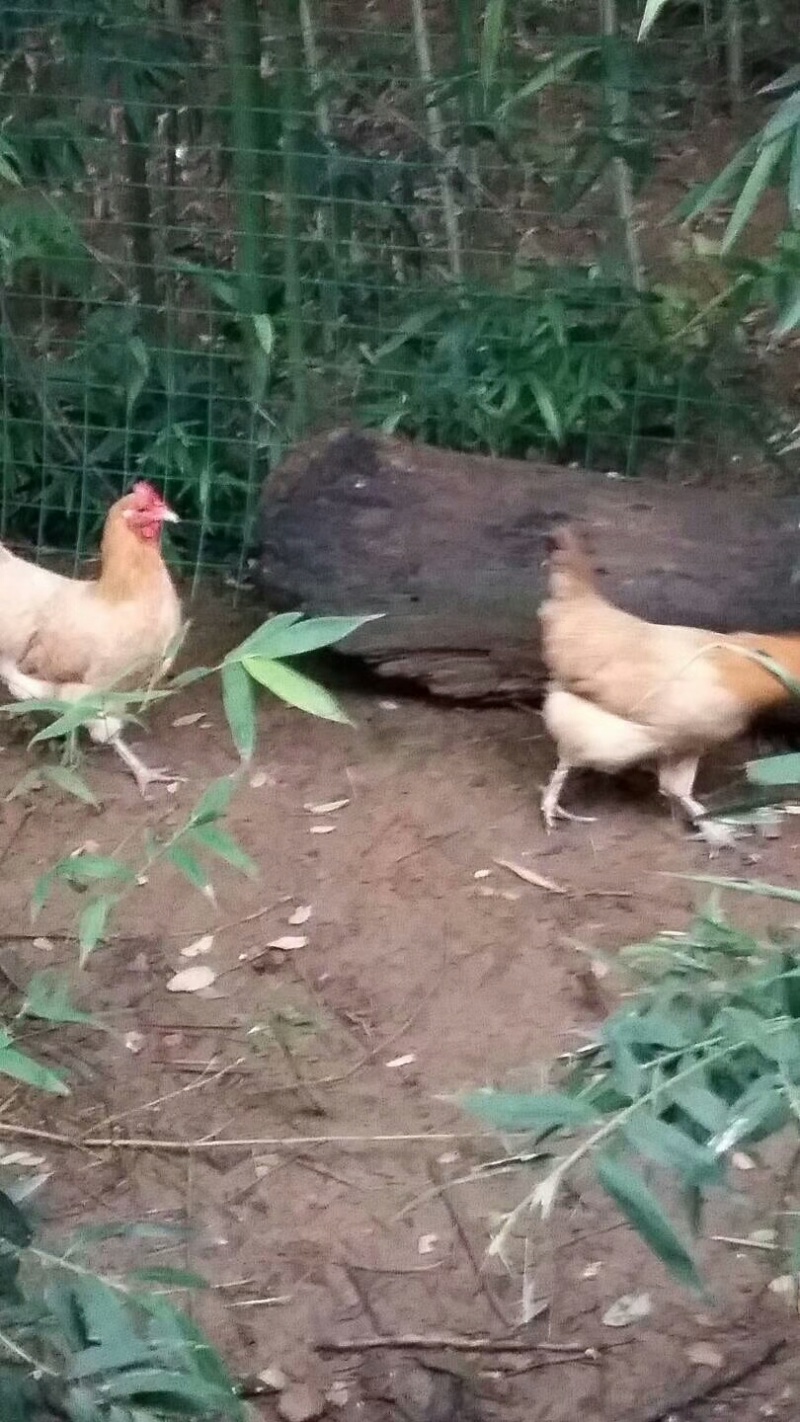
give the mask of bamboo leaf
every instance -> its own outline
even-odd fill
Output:
[[[783,754],[746,762],[745,769],[747,779],[755,784],[773,786],[786,786],[800,783],[800,753]]]
[[[182,689],[191,685],[211,675],[215,668],[201,667],[194,667],[172,677],[170,681],[170,690]]]
[[[81,967],[85,964],[88,958],[102,940],[105,930],[109,914],[117,901],[117,896],[104,895],[98,897],[88,904],[81,915],[78,928]]]
[[[595,42],[587,44],[580,44],[541,66],[538,72],[518,91],[502,104],[498,110],[498,118],[505,117],[511,109],[558,81],[578,65],[583,58],[598,52],[599,45]]]
[[[253,316],[253,324],[259,345],[265,357],[270,357],[274,347],[274,326],[269,316],[264,314]]]
[[[338,643],[369,621],[378,620],[383,614],[371,614],[353,617],[341,616],[326,616],[300,621],[300,614],[286,614],[285,618],[273,618],[252,634],[226,660],[243,661],[245,656],[256,656],[274,660],[297,656]]]
[[[168,1415],[209,1417],[242,1415],[231,1411],[234,1396],[232,1391],[220,1389],[201,1376],[177,1371],[170,1371],[162,1367],[126,1369],[110,1375],[103,1383],[103,1398],[112,1401],[122,1401],[147,1405],[149,1401],[155,1407],[168,1408]]]
[[[784,89],[793,87],[800,84],[800,64],[795,64],[784,73],[774,80],[763,86],[758,92],[762,94],[782,92]]]
[[[789,129],[796,129],[800,123],[800,93],[794,93],[782,103],[763,129],[759,137],[760,144],[763,148]]]
[[[650,30],[661,12],[665,7],[669,0],[647,0],[637,36],[637,42],[642,42],[647,36]]]
[[[557,409],[551,393],[546,384],[535,373],[528,376],[530,386],[543,421],[548,432],[555,443],[560,446],[564,440],[564,429]]]
[[[735,244],[751,217],[768,186],[777,165],[786,152],[792,139],[791,133],[785,133],[760,151],[740,194],[722,241],[720,250],[723,255],[727,254]]]
[[[428,303],[420,309],[414,312],[401,323],[397,331],[372,354],[372,360],[377,363],[398,350],[405,344],[426,330],[445,313],[442,305]]]
[[[50,1094],[68,1096],[70,1092],[61,1075],[55,1071],[36,1061],[27,1054],[18,1050],[12,1046],[5,1046],[0,1049],[0,1073]]]
[[[24,1248],[31,1243],[33,1232],[25,1216],[15,1203],[5,1191],[0,1191],[0,1239],[19,1248]]]
[[[193,840],[207,850],[250,877],[256,877],[259,872],[257,864],[236,842],[231,836],[212,824],[203,824],[192,832]]]
[[[255,697],[251,678],[239,663],[225,661],[221,670],[223,705],[229,728],[238,753],[244,762],[249,762],[254,754],[257,730]]]
[[[100,803],[85,781],[74,771],[66,766],[45,766],[44,771],[45,775],[62,790],[66,793],[95,808],[100,808]]]
[[[299,612],[289,612],[279,614],[267,620],[226,656],[223,666],[241,662],[244,655],[261,651],[262,640],[268,631],[274,636],[278,633],[293,626],[298,622],[302,620],[303,614]]]
[[[30,980],[20,1010],[20,1015],[60,1024],[71,1023],[99,1026],[91,1014],[82,1011],[74,1007],[71,1002],[68,981],[58,973],[45,971],[34,974]]]
[[[773,329],[773,336],[779,338],[788,334],[800,324],[800,283],[798,283],[796,292],[793,298],[785,308]],[[800,215],[800,163],[798,169],[798,189],[796,212]],[[798,153],[800,153],[800,144],[798,144]]]
[[[700,1291],[702,1285],[691,1255],[677,1234],[656,1197],[635,1172],[608,1155],[597,1157],[595,1164],[599,1182],[640,1236],[680,1282]]]
[[[192,828],[210,823],[223,817],[227,812],[238,785],[238,779],[234,776],[226,776],[213,781],[206,789],[191,813],[189,822]]]
[[[136,876],[129,868],[112,857],[93,854],[81,854],[63,859],[55,866],[53,871],[57,877],[76,884],[87,884],[91,882],[118,879],[128,882],[133,882]]]
[[[800,890],[771,884],[764,881],[739,879],[708,875],[677,874],[673,876],[693,882],[701,883],[714,887],[728,889],[742,893],[800,904]]]
[[[721,1173],[720,1161],[710,1150],[694,1141],[682,1131],[652,1115],[639,1111],[621,1129],[626,1140],[637,1153],[659,1165],[676,1170],[682,1175],[686,1184],[697,1185],[718,1181]]]
[[[184,876],[192,886],[198,889],[207,897],[211,897],[213,892],[206,873],[195,857],[183,845],[177,844],[170,847],[166,856]]]
[[[725,200],[729,195],[739,174],[754,160],[758,150],[758,135],[745,144],[713,180],[708,183],[699,185],[675,208],[675,215],[680,221],[689,222],[715,204]]]
[[[249,675],[284,702],[317,717],[344,724],[351,724],[350,719],[334,697],[321,685],[282,663],[258,657],[246,657],[242,664]]]
[[[487,1121],[499,1130],[522,1131],[586,1126],[596,1120],[596,1114],[588,1104],[579,1098],[556,1092],[545,1093],[474,1092],[462,1098],[462,1104],[467,1111]]]

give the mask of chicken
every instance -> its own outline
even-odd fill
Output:
[[[91,693],[140,688],[168,672],[182,626],[181,604],[160,551],[162,524],[177,521],[177,516],[149,484],[140,482],[109,509],[102,537],[99,578],[79,581],[32,564],[0,546],[0,678],[15,699],[74,702]],[[111,745],[132,773],[143,796],[150,782],[175,779],[167,771],[148,768],[122,738],[123,719],[105,714],[87,724],[92,740]]]
[[[560,798],[571,768],[586,767],[612,774],[639,763],[653,763],[661,792],[686,813],[692,822],[702,821],[705,811],[692,793],[701,755],[737,737],[757,716],[789,701],[790,691],[751,654],[763,652],[794,677],[800,673],[800,636],[739,633],[724,635],[700,628],[651,624],[614,606],[599,592],[592,567],[573,529],[563,526],[552,537],[548,594],[540,609],[544,660],[550,679],[543,707],[544,722],[557,747],[558,763],[542,797],[542,814],[549,829],[557,818],[578,819],[561,808]]]

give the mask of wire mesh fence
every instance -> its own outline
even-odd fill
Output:
[[[638,46],[639,0],[408,0],[286,0],[267,5],[258,0],[5,0],[0,17],[0,373],[2,385],[0,536],[78,560],[93,549],[108,500],[137,476],[154,480],[184,516],[175,551],[188,572],[223,567],[235,583],[244,579],[260,486],[284,450],[306,431],[351,420],[465,450],[586,463],[627,475],[726,449],[735,419],[752,416],[730,304],[686,279],[659,223],[695,176],[705,176],[728,132],[713,126],[745,101],[755,66],[775,64],[793,42],[791,21],[777,0],[682,0],[656,40]]]

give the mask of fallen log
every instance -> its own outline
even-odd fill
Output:
[[[382,674],[415,682],[444,697],[495,701],[537,699],[543,683],[536,612],[543,593],[546,537],[554,523],[573,518],[587,528],[605,592],[628,611],[661,623],[688,623],[720,631],[800,630],[800,497],[771,498],[736,487],[715,489],[595,474],[536,462],[500,460],[445,451],[373,433],[344,430],[310,439],[297,447],[267,481],[261,502],[258,585],[271,610],[301,610],[309,614],[382,612],[386,615],[349,638],[341,649],[362,658]]]

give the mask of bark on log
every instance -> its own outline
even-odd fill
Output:
[[[301,610],[309,614],[380,612],[387,614],[349,639],[342,649],[361,657],[387,676],[406,678],[449,698],[497,700],[537,699],[543,683],[536,612],[543,590],[545,540],[550,527],[565,519],[577,519],[588,531],[605,591],[625,609],[654,621],[692,624],[720,631],[779,631],[800,629],[800,583],[794,576],[800,561],[800,499],[747,493],[741,473],[734,488],[723,490],[617,478],[531,462],[497,460],[443,451],[375,434],[344,430],[303,442],[274,473],[265,487],[260,512],[259,586],[272,610]]]

